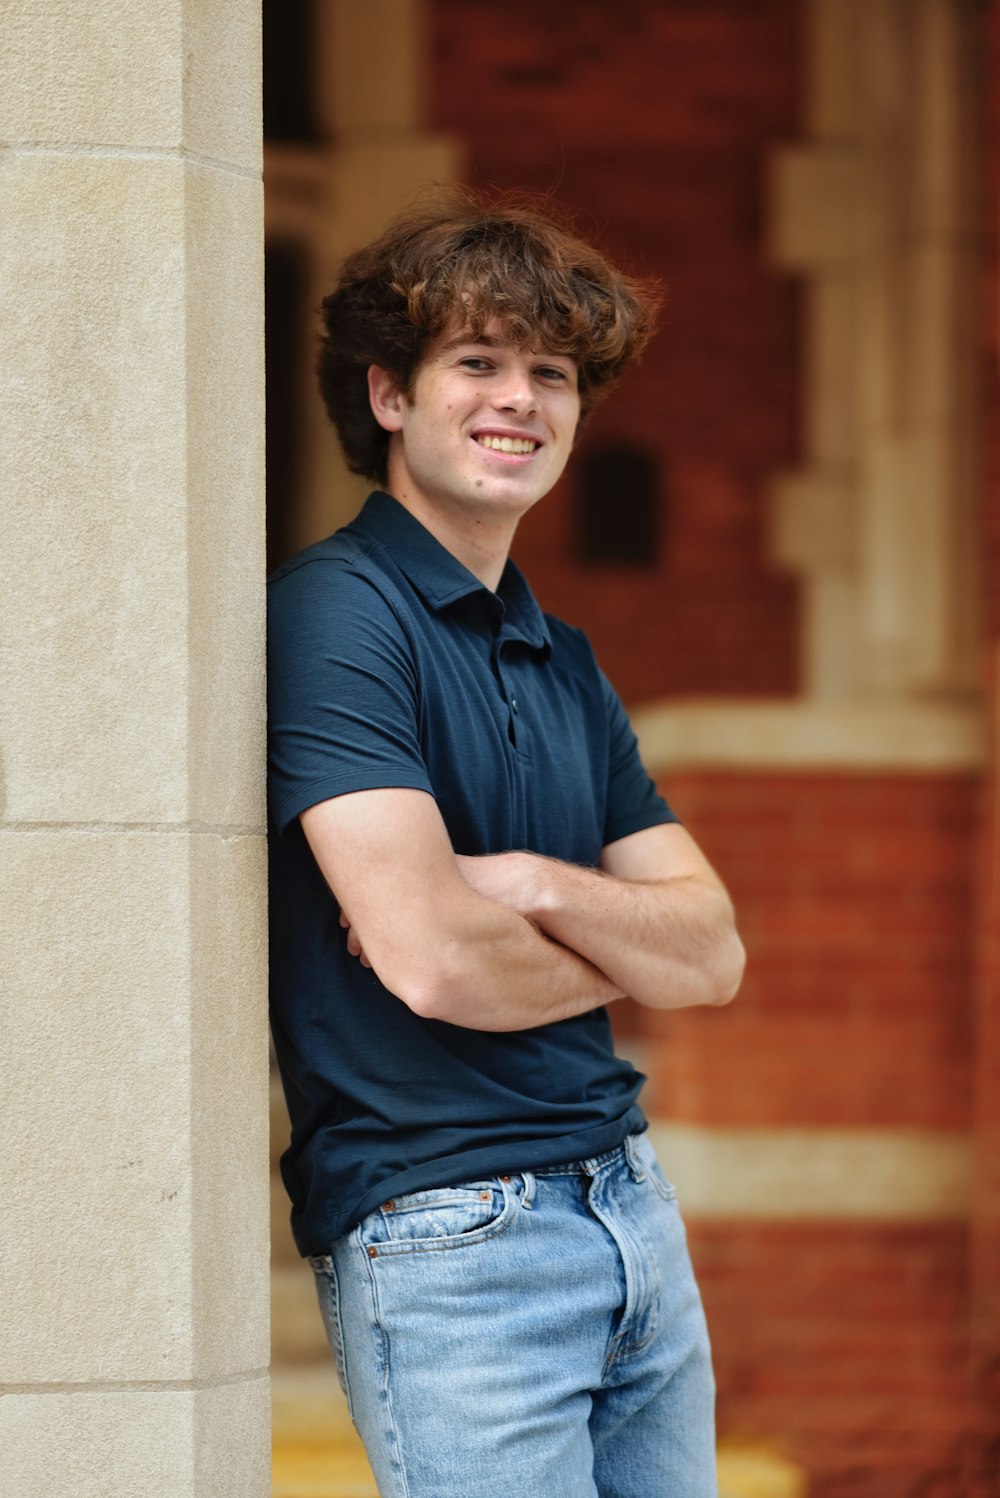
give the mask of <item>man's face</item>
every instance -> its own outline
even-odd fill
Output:
[[[395,390],[387,408],[380,409],[373,384],[373,405],[377,419],[393,433],[390,451],[390,486],[399,500],[438,509],[463,509],[480,517],[517,519],[558,481],[571,450],[581,410],[575,360],[546,352],[541,346],[520,350],[506,341],[502,322],[498,318],[475,341],[456,324],[429,343],[409,397]]]

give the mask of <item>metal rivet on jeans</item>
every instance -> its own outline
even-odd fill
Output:
[[[374,1246],[370,1246],[367,1251],[369,1257],[374,1258],[378,1256],[378,1249]]]

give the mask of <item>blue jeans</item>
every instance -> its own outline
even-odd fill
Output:
[[[386,1203],[313,1263],[321,1308],[354,1423],[362,1436],[383,1498],[466,1498],[499,1488],[523,1498],[709,1498],[716,1494],[713,1415],[714,1387],[707,1333],[676,1201],[644,1136],[633,1136],[620,1148],[592,1159],[529,1173],[408,1194]]]

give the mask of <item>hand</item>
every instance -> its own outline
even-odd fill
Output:
[[[364,951],[358,938],[345,913],[341,908],[339,919],[339,925],[347,931],[347,946],[350,954],[358,958],[363,966],[370,969],[372,965]]]

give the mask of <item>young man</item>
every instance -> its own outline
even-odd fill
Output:
[[[639,1073],[613,1053],[607,1008],[626,994],[656,1008],[728,1002],[739,983],[743,954],[723,886],[645,774],[624,712],[580,631],[542,613],[508,553],[519,518],[559,479],[584,414],[647,342],[653,298],[591,248],[534,210],[459,200],[411,216],[349,259],[325,304],[320,386],[350,465],[381,485],[353,524],[286,563],[270,581],[270,743],[273,1031],[294,1129],[283,1167],[297,1243],[313,1264],[336,1363],[383,1496],[466,1498],[497,1484],[521,1498],[707,1498],[714,1493],[713,1381],[705,1325],[676,1203],[644,1136]]]

